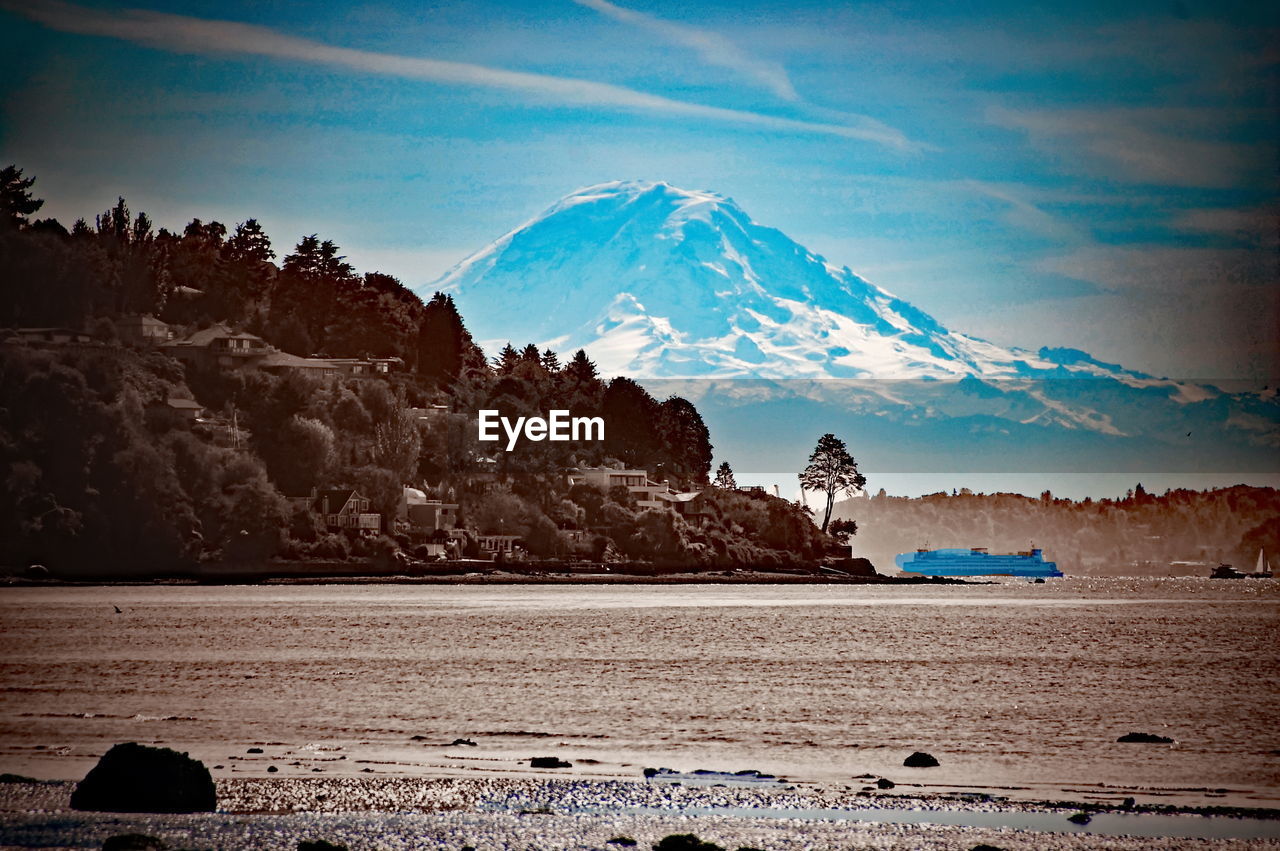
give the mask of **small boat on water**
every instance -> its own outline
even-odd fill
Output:
[[[1063,577],[1055,562],[1044,561],[1040,548],[1033,548],[1025,552],[989,554],[986,548],[919,549],[913,553],[900,554],[895,557],[895,564],[901,571],[928,576],[945,576],[952,577],[996,575],[1026,577]]]
[[[1237,579],[1251,578],[1256,579],[1273,578],[1273,573],[1262,549],[1260,549],[1255,570],[1250,573],[1243,572],[1226,563],[1219,564],[1210,574],[1210,578]]]

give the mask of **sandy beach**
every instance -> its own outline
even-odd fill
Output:
[[[5,691],[0,702],[0,771],[19,775],[0,784],[0,847],[100,848],[109,836],[142,832],[184,849],[295,848],[300,840],[322,839],[351,848],[648,848],[668,834],[693,833],[724,848],[1119,848],[1278,847],[1280,836],[1275,732],[1255,719],[1274,716],[1275,692],[1263,685],[1275,663],[1265,640],[1274,624],[1274,589],[1190,580],[1072,580],[1047,587],[1015,582],[944,587],[711,585],[662,587],[307,585],[12,588],[2,599]],[[113,744],[129,741],[171,748],[204,762],[217,786],[216,813],[162,816],[75,812],[69,808],[71,789]],[[914,750],[936,755],[936,767],[905,767]],[[546,770],[531,766],[533,757],[552,757],[570,764]],[[1162,735],[1154,742],[1124,743],[1132,730]]]

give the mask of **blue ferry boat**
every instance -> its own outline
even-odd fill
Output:
[[[1055,562],[1043,560],[1042,549],[1034,548],[1026,552],[990,554],[985,548],[951,548],[934,550],[920,549],[912,553],[899,554],[895,558],[895,564],[900,570],[927,576],[943,576],[952,577],[998,575],[1026,577],[1063,577]]]

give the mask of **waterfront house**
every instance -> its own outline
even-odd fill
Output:
[[[311,502],[312,509],[321,519],[326,528],[332,531],[366,531],[379,532],[382,527],[382,517],[380,513],[370,512],[370,500],[353,489],[314,490]]]
[[[456,528],[459,505],[436,499],[430,499],[422,490],[404,486],[397,512],[397,520],[406,522],[410,534],[416,537],[429,537],[439,530],[449,531]]]

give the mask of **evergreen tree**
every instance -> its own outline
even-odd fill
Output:
[[[588,384],[596,380],[598,376],[596,366],[587,356],[584,349],[579,349],[573,356],[566,369],[571,379],[578,384]]]
[[[497,371],[499,375],[511,375],[521,360],[521,354],[508,342],[499,353],[492,361],[493,368]]]
[[[824,514],[820,529],[826,533],[836,497],[843,493],[851,494],[865,486],[866,478],[859,472],[855,459],[850,455],[844,442],[828,432],[820,438],[806,468],[799,476],[802,490],[823,493],[826,497]]]
[[[35,178],[22,178],[23,171],[10,164],[0,171],[0,223],[4,226],[20,229],[30,224],[28,217],[43,206],[44,201],[33,197],[29,190],[35,182]]]
[[[662,465],[682,479],[705,483],[711,468],[713,454],[708,430],[695,406],[681,397],[673,396],[661,404],[657,427],[658,435],[663,445]]]
[[[717,469],[713,485],[719,488],[728,489],[737,489],[737,484],[733,472],[728,462],[726,461],[721,463]]]
[[[561,367],[557,353],[550,348],[546,348],[541,355],[541,364],[544,370],[553,375],[559,372]]]
[[[662,457],[663,442],[655,427],[660,420],[662,408],[645,389],[631,379],[619,376],[612,379],[605,390],[601,406],[601,413],[606,425],[604,447],[606,452],[631,466],[655,467],[666,459]]]
[[[269,238],[257,220],[251,218],[236,226],[234,234],[227,240],[225,249],[226,259],[237,263],[266,262],[276,257]]]
[[[417,366],[419,374],[436,387],[450,387],[462,375],[475,347],[451,296],[436,292],[424,308],[419,323]]]

